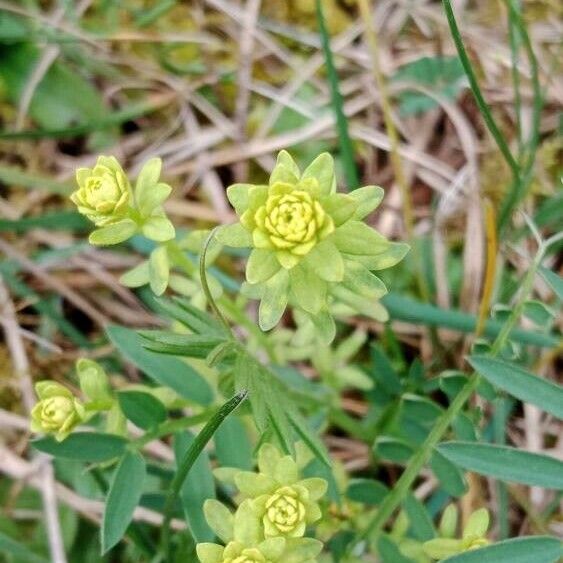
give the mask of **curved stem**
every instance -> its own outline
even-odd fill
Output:
[[[180,492],[181,488],[193,465],[222,422],[228,417],[247,396],[247,390],[241,390],[234,396],[220,407],[207,423],[197,436],[192,444],[179,464],[166,499],[164,509],[164,515],[160,540],[162,552],[166,561],[170,561],[170,526],[172,515],[172,511]]]
[[[208,249],[218,227],[214,227],[208,236],[205,242],[200,256],[199,265],[199,270],[202,288],[211,308],[226,329],[227,333],[234,337],[230,326],[227,320],[219,308],[210,290],[207,278],[206,265],[206,257]]]

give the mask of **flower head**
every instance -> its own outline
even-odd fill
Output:
[[[205,516],[210,527],[225,544],[201,543],[197,545],[197,554],[201,563],[315,563],[315,558],[322,549],[322,542],[309,538],[285,538],[280,536],[265,538],[264,531],[254,513],[251,500],[247,499],[241,503],[233,515],[227,507],[217,501],[212,499],[205,501],[204,508]]]
[[[290,455],[282,456],[274,446],[266,443],[259,451],[258,459],[259,469],[257,473],[246,471],[237,472],[234,476],[234,482],[244,497],[251,499],[250,506],[255,516],[262,524],[264,537],[301,538],[305,533],[306,527],[320,519],[322,513],[317,501],[326,493],[327,485],[325,480],[318,478],[300,479],[298,465]]]
[[[337,300],[352,308],[353,312],[360,312],[381,320],[386,320],[386,312],[377,301],[386,291],[385,286],[371,271],[390,267],[402,259],[408,249],[407,245],[391,242],[361,221],[381,202],[383,190],[376,186],[368,186],[347,194],[337,193],[333,160],[328,153],[321,154],[302,173],[286,151],[281,151],[267,185],[236,184],[229,187],[227,193],[240,222],[221,228],[217,234],[218,241],[231,246],[252,248],[246,270],[247,294],[260,300],[259,320],[262,330],[271,329],[278,323],[288,303],[308,315],[315,325],[327,327],[324,340],[329,342],[335,333],[329,306]]]
[[[63,441],[74,428],[86,419],[86,414],[84,406],[72,393],[69,389],[55,382],[49,381],[42,381],[37,383],[35,387],[39,400],[32,410],[31,415],[31,431],[54,434],[56,441]]]
[[[100,156],[93,169],[85,168],[79,168],[75,174],[79,188],[71,196],[71,200],[76,204],[79,212],[87,217],[97,226],[102,226],[117,222],[126,215],[131,196],[131,187],[125,173],[118,162],[114,157]]]
[[[315,191],[318,191],[318,182],[312,177],[309,182],[302,182],[295,186],[282,182],[278,182],[272,187],[266,200],[256,211],[252,209],[243,216],[243,225],[248,225],[253,231],[254,240],[257,247],[277,249],[277,256],[280,263],[291,267],[299,261],[299,257],[304,256],[318,243],[334,231],[334,223],[330,215],[326,213],[318,197],[315,197]]]
[[[96,245],[111,245],[120,243],[139,233],[156,242],[165,242],[175,237],[175,229],[165,214],[162,204],[171,193],[171,187],[159,181],[162,162],[159,158],[153,158],[144,163],[133,190],[127,176],[114,156],[100,156],[93,169],[79,168],[76,173],[78,188],[70,197],[77,207],[79,212],[89,218],[98,228],[90,234],[89,241]]]

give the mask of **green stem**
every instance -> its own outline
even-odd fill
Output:
[[[205,242],[200,256],[199,265],[199,270],[202,288],[211,308],[224,326],[228,334],[233,338],[234,338],[231,328],[227,320],[219,308],[210,290],[208,283],[206,269],[206,257],[209,246],[214,237],[218,227],[215,227],[209,234]]]
[[[355,542],[351,543],[348,549],[348,553],[352,552],[353,547],[359,542],[369,536],[372,543],[376,543],[383,526],[402,502],[422,468],[428,461],[434,449],[465,404],[475,391],[479,383],[480,377],[478,373],[474,372],[469,377],[468,381],[436,423],[421,446],[414,455],[401,476],[390,493],[383,501],[374,517],[362,532],[357,535]],[[545,252],[546,246],[542,244],[524,280],[519,298],[510,315],[492,346],[490,354],[494,357],[502,350],[514,326],[521,315],[527,298],[532,288],[536,271],[540,264]]]
[[[442,0],[444,8],[452,36],[461,62],[470,84],[471,89],[479,109],[483,117],[488,128],[510,168],[515,178],[520,178],[520,168],[513,156],[502,134],[493,118],[490,110],[482,94],[466,50],[452,9],[450,0]]]
[[[170,554],[170,526],[173,508],[175,505],[182,486],[190,471],[193,465],[222,422],[228,417],[247,396],[247,390],[241,390],[234,396],[220,407],[207,423],[195,439],[183,458],[178,465],[178,468],[170,487],[164,506],[164,515],[161,533],[161,551],[165,555],[165,561],[171,561]]]

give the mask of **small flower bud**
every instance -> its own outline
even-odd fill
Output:
[[[79,377],[81,390],[87,398],[102,410],[111,407],[112,398],[110,393],[107,375],[101,366],[97,363],[85,358],[77,360],[76,369]]]
[[[31,430],[35,432],[42,432],[54,435],[56,440],[60,442],[65,439],[72,430],[86,418],[86,413],[83,404],[75,397],[69,389],[55,382],[49,381],[42,381],[37,383],[35,387],[39,400],[31,412]]]
[[[97,226],[104,226],[116,222],[125,217],[131,197],[131,188],[126,175],[117,160],[113,157],[100,156],[93,169],[83,168],[77,169],[76,176],[79,188],[71,195],[71,199],[77,206],[79,212],[87,217]]]

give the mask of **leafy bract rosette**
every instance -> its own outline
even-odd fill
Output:
[[[233,484],[239,489],[241,501],[234,514],[226,506],[213,499],[205,501],[204,510],[208,525],[225,544],[199,543],[196,550],[201,563],[316,563],[316,558],[322,550],[322,542],[305,536],[307,527],[321,519],[321,511],[318,502],[327,492],[327,482],[320,478],[300,479],[299,464],[290,455],[282,455],[276,447],[265,443],[258,452],[258,471],[254,472],[222,467],[214,472],[217,478]]]
[[[334,322],[330,308],[335,302],[342,303],[357,313],[366,314],[380,321],[387,320],[387,311],[377,302],[387,291],[384,284],[372,271],[391,267],[403,258],[408,250],[407,244],[391,242],[362,220],[382,202],[383,190],[376,186],[366,186],[347,194],[337,193],[333,159],[328,153],[321,154],[302,173],[287,151],[281,151],[267,185],[234,184],[228,188],[227,195],[239,218],[239,222],[221,228],[217,233],[218,240],[227,246],[252,248],[246,268],[247,294],[260,300],[259,323],[262,330],[269,330],[277,324],[289,304],[307,314],[327,342],[334,338]]]
[[[219,538],[225,545],[210,543],[201,543],[197,545],[197,554],[201,563],[316,563],[316,558],[322,549],[322,542],[311,538],[288,538],[281,536],[265,537],[260,523],[256,518],[250,500],[246,500],[239,506],[233,515],[226,506],[217,501],[209,499],[204,503],[204,511],[208,524]]]

